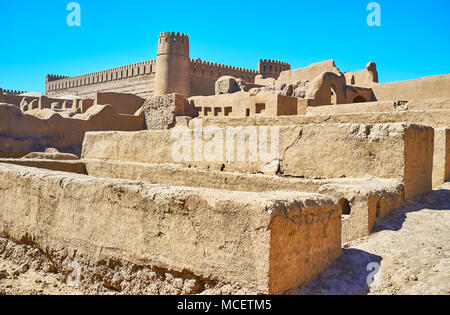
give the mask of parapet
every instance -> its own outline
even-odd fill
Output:
[[[205,61],[198,59],[191,59],[191,72],[195,75],[199,75],[208,76],[216,78],[227,75],[232,76],[236,78],[241,78],[249,82],[253,82],[254,78],[258,73],[258,72],[254,70],[231,66]]]
[[[115,68],[79,76],[74,77],[70,77],[58,75],[46,75],[46,83],[52,82],[50,84],[46,84],[46,91],[54,91],[83,86],[124,79],[144,75],[150,75],[155,73],[155,60],[152,60]]]
[[[188,39],[188,35],[185,35],[187,34],[176,32],[178,33],[172,32],[163,32],[159,34],[159,38],[173,38],[175,40],[179,38],[180,39]]]
[[[261,59],[258,64],[258,73],[263,75],[265,78],[268,77],[278,78],[279,74],[284,71],[290,70],[291,68],[290,64],[285,62],[274,60]]]
[[[67,78],[69,78],[69,76],[55,75],[51,74],[47,74],[46,77],[46,82],[56,81],[59,80]]]
[[[0,96],[1,94],[8,95],[19,95],[27,92],[24,91],[12,90],[5,90],[1,88],[0,89]]]
[[[182,33],[164,32],[159,34],[158,50],[157,55],[164,55],[168,54],[177,55],[183,56],[189,58],[189,39],[187,35]]]

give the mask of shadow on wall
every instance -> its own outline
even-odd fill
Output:
[[[121,115],[116,113],[111,105],[96,105],[91,107],[86,113],[73,116],[73,117],[64,117],[57,113],[48,109],[43,111],[41,118],[36,117],[32,115],[25,114],[16,106],[8,104],[0,104],[0,157],[15,158],[20,158],[31,152],[42,152],[47,148],[55,148],[61,152],[74,154],[80,157],[83,139],[86,132],[91,131],[138,131],[144,129],[144,114],[136,115]]]
[[[369,293],[368,279],[370,279],[376,274],[373,269],[367,267],[372,263],[381,265],[382,257],[359,249],[343,249],[342,254],[335,262],[322,272],[315,278],[297,292],[291,293],[305,295],[364,295]]]

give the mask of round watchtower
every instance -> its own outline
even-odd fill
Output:
[[[155,92],[155,96],[160,96],[172,93],[176,93],[184,95],[186,97],[190,97],[190,79],[189,75],[190,71],[189,40],[187,34],[173,33],[162,33],[159,35],[159,39],[156,63]]]

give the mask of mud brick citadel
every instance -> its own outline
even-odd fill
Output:
[[[449,189],[450,169],[450,75],[437,75],[413,80],[379,84],[377,64],[370,62],[359,72],[342,72],[333,60],[318,62],[304,68],[294,69],[286,61],[260,60],[255,71],[190,58],[188,36],[180,33],[160,33],[156,59],[75,77],[48,74],[45,78],[45,94],[0,89],[0,256],[10,246],[24,246],[37,255],[30,264],[38,270],[45,270],[65,276],[69,264],[75,262],[83,274],[79,288],[89,293],[201,294],[280,294],[296,292],[312,284],[321,272],[325,275],[343,253],[343,248],[371,235],[380,220],[433,194],[436,188]],[[262,153],[270,151],[270,159],[261,159]]]

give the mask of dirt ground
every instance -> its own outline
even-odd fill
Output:
[[[296,294],[369,294],[377,295],[418,294],[450,294],[450,183],[446,183],[431,193],[420,197],[382,219],[378,221],[373,234],[365,238],[345,244],[342,256],[334,263],[306,286],[291,293]]]
[[[450,294],[450,183],[446,183],[438,189],[427,195],[418,198],[409,204],[378,221],[374,232],[371,236],[346,244],[341,257],[307,285],[288,294],[379,294],[386,295],[409,294]],[[0,248],[0,295],[56,295],[83,294],[81,290],[67,286],[64,276],[52,272],[50,267],[33,268],[33,263],[19,255],[25,245],[13,245],[3,239]],[[14,257],[9,257],[6,253],[14,253]]]

